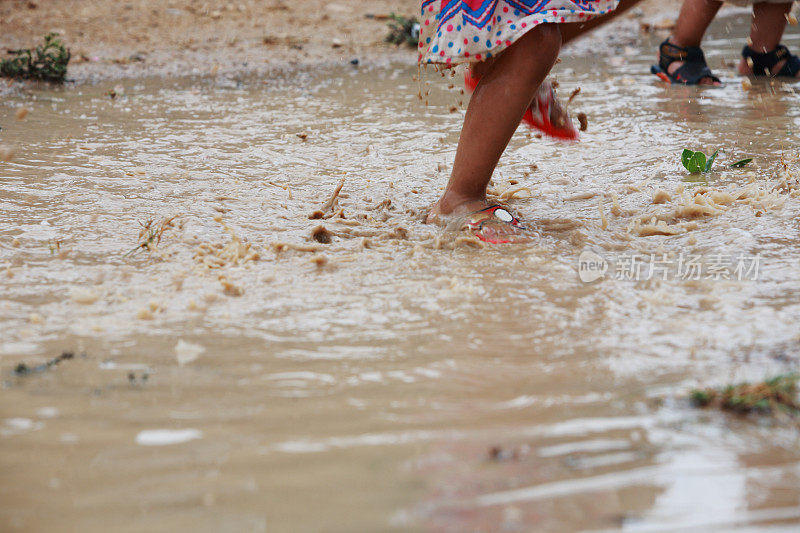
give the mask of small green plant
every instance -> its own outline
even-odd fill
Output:
[[[719,152],[719,150],[715,151],[711,157],[707,157],[703,152],[699,151],[696,152],[686,149],[682,152],[682,165],[691,173],[705,173],[710,171],[714,163]]]
[[[683,165],[691,174],[706,173],[710,171],[720,150],[716,150],[709,158],[703,152],[684,149],[681,159]],[[731,164],[729,168],[743,168],[754,160],[752,158],[746,158],[737,161]]]
[[[753,158],[746,158],[735,162],[729,166],[732,168],[742,168],[746,166],[748,164],[753,161]]]
[[[759,383],[743,383],[727,386],[721,389],[706,388],[692,390],[689,397],[694,405],[700,407],[713,407],[741,414],[755,413],[766,414],[784,413],[794,415],[800,415],[800,400],[798,396],[798,382],[800,374],[783,374]]]
[[[398,45],[406,44],[412,47],[417,47],[419,41],[420,25],[418,21],[414,16],[408,18],[392,13],[389,16],[390,22],[387,23],[389,27],[390,31],[386,38],[386,42]]]
[[[63,46],[56,33],[50,33],[44,37],[44,44],[32,49],[9,50],[8,53],[14,57],[0,61],[0,76],[5,77],[36,80],[60,83],[65,81],[68,64],[71,56],[70,51]]]

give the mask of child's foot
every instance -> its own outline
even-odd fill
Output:
[[[554,138],[564,140],[578,140],[579,134],[575,127],[568,112],[560,103],[550,82],[545,81],[540,87],[535,98],[523,117],[522,122]],[[468,67],[465,71],[465,86],[470,92],[474,91],[481,77],[474,74]]]
[[[449,226],[456,218],[461,217],[471,212],[477,211],[490,205],[484,200],[465,200],[460,198],[451,199],[447,194],[433,205],[426,218],[426,223],[444,226]]]
[[[489,205],[486,201],[472,200],[459,204],[454,208],[444,211],[443,207],[450,207],[443,203],[444,199],[438,202],[431,210],[427,218],[427,223],[433,223],[450,228],[456,231],[464,230],[483,241],[495,244],[532,242],[536,239],[537,235],[522,225],[518,218],[512,215],[510,211],[500,205]]]
[[[771,52],[763,53],[758,53],[748,46],[745,46],[742,52],[743,57],[740,62],[738,70],[741,75],[760,77],[768,76],[777,77],[775,76],[800,78],[800,57],[791,54],[785,46],[781,45]]]
[[[672,84],[716,86],[721,86],[721,80],[713,75],[707,64],[702,50],[698,47],[683,47],[672,43],[669,38],[659,46],[658,64],[651,67],[651,72],[666,82]]]

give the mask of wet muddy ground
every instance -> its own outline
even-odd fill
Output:
[[[800,523],[800,436],[796,424],[784,420],[755,422],[694,410],[683,399],[689,388],[798,370],[800,284],[797,85],[757,81],[749,91],[720,62],[736,62],[745,19],[725,18],[716,23],[706,46],[709,61],[728,82],[723,89],[666,88],[646,72],[660,36],[616,35],[597,61],[582,58],[593,42],[580,43],[557,68],[562,95],[583,88],[573,107],[589,114],[589,129],[580,144],[560,145],[519,131],[499,167],[491,190],[542,235],[537,245],[484,247],[458,232],[446,232],[420,222],[447,179],[460,124],[458,83],[427,73],[428,107],[420,103],[412,64],[301,70],[272,78],[151,79],[58,89],[32,89],[0,106],[3,144],[14,147],[14,158],[3,164],[0,227],[0,395],[0,519],[7,530],[155,531],[483,530],[794,531]],[[682,149],[721,151],[713,173],[692,177],[679,164]],[[579,257],[607,268],[601,278],[586,284],[578,275]],[[73,354],[40,371],[14,373],[20,362],[33,369],[66,351]],[[726,167],[744,156],[755,159],[745,170]],[[785,42],[800,48],[796,31]]]

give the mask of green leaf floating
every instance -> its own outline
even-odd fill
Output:
[[[729,166],[732,168],[742,168],[746,166],[748,164],[753,161],[753,158],[748,158],[737,161]]]

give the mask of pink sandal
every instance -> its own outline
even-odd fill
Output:
[[[551,137],[562,140],[579,140],[579,134],[568,113],[562,107],[550,82],[545,81],[539,89],[535,99],[524,115],[522,121],[532,128],[538,130]],[[472,75],[471,69],[467,68],[465,72],[465,86],[472,93],[479,82],[479,78]]]

